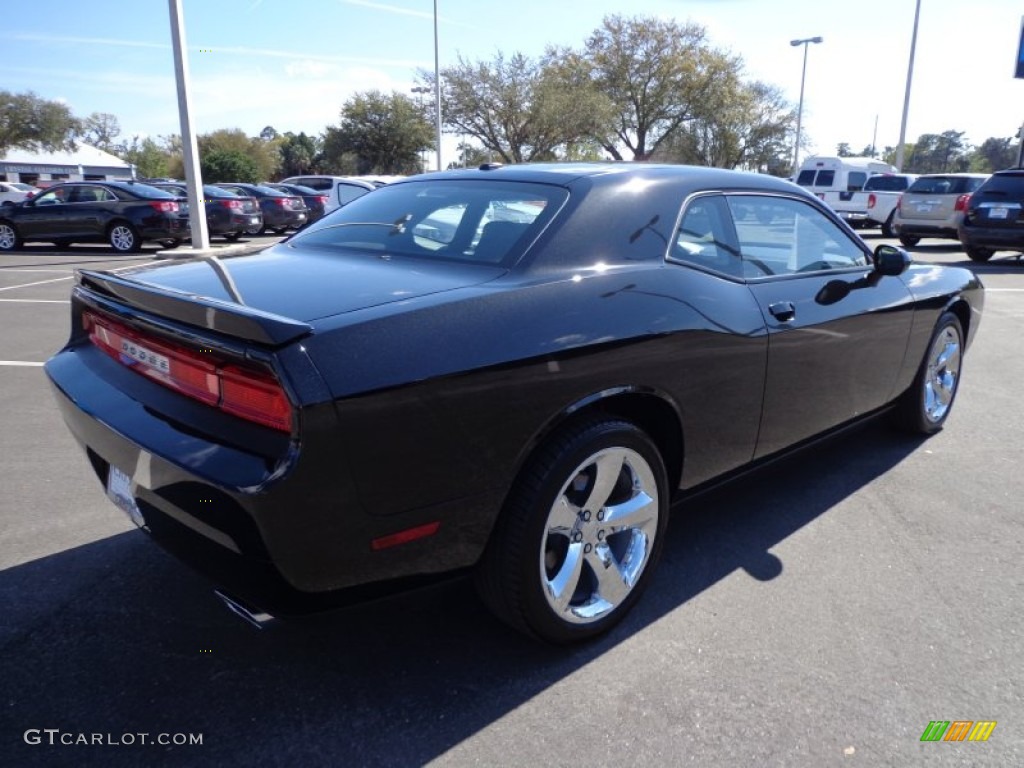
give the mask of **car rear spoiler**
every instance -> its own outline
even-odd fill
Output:
[[[279,346],[312,333],[312,326],[307,323],[254,309],[247,306],[133,281],[110,273],[79,270],[76,278],[81,287],[127,304],[138,309],[193,326],[210,330],[235,338],[272,346]]]

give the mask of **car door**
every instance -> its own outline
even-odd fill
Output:
[[[26,239],[58,239],[64,236],[67,228],[66,221],[67,209],[66,196],[68,188],[61,186],[47,191],[30,200],[23,206],[17,209],[16,225],[22,237]]]
[[[117,203],[117,198],[106,188],[98,185],[82,184],[71,188],[68,200],[66,222],[66,234],[71,238],[98,239],[104,237],[106,225],[111,219],[114,207]]]
[[[728,197],[747,284],[761,311],[768,331],[768,355],[763,412],[755,457],[763,457],[881,406],[894,396],[895,381],[905,354],[913,312],[912,296],[900,277],[882,276],[876,271],[868,248],[814,203],[795,196],[741,194]]]

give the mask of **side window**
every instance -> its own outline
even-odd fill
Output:
[[[745,277],[757,277],[869,266],[868,257],[859,245],[824,214],[809,203],[791,198],[753,195],[734,195],[727,198],[733,213]]]
[[[670,250],[670,257],[675,260],[734,276],[742,276],[743,269],[739,254],[732,242],[728,208],[723,197],[719,195],[696,197],[690,201],[685,210]]]
[[[338,204],[342,206],[366,194],[369,190],[358,185],[339,183],[337,187]]]
[[[835,179],[835,171],[831,170],[823,170],[818,172],[814,187],[832,187]]]
[[[291,183],[297,185],[306,186],[315,190],[319,191],[330,190],[332,183],[330,179],[319,177],[305,177],[293,180]]]
[[[862,190],[867,180],[867,174],[864,172],[853,171],[848,173],[847,186],[847,191],[854,192]]]
[[[35,198],[34,202],[35,206],[44,206],[64,203],[65,188],[59,188],[44,193]]]

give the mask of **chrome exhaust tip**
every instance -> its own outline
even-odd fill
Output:
[[[258,629],[263,629],[275,621],[275,617],[268,613],[259,609],[253,608],[246,605],[237,599],[219,590],[214,590],[214,594],[219,598],[230,611],[243,619],[251,625]]]

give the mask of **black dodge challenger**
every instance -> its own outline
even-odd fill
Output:
[[[484,601],[509,625],[551,642],[572,642],[607,631],[638,599],[657,562],[672,502],[685,492],[768,459],[855,420],[888,410],[904,427],[926,434],[941,429],[954,402],[965,351],[976,333],[983,303],[983,286],[969,270],[912,264],[903,250],[881,245],[873,252],[821,202],[788,182],[765,176],[702,168],[637,164],[496,165],[415,177],[376,190],[259,255],[161,262],[120,273],[82,271],[73,292],[71,340],[46,365],[61,411],[110,497],[161,544],[213,577],[235,605],[286,615],[453,571],[472,569]]]

